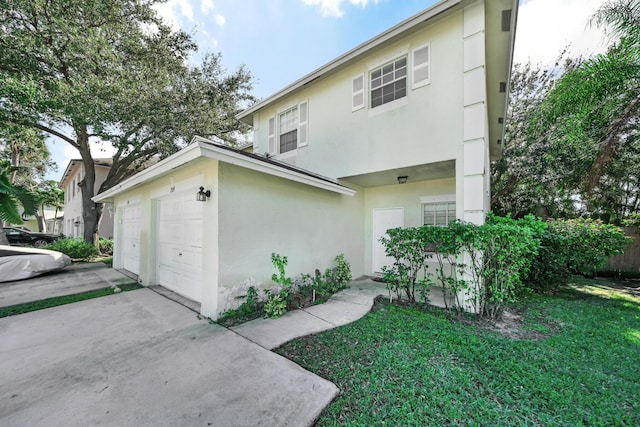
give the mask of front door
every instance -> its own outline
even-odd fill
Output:
[[[384,246],[379,242],[380,238],[387,235],[387,230],[393,228],[404,227],[404,208],[382,208],[373,210],[373,242],[372,246],[373,260],[373,273],[382,273],[382,267],[391,265],[393,262],[393,258],[386,256],[385,250]]]

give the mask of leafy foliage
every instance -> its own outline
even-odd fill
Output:
[[[385,248],[385,253],[394,260],[392,266],[383,266],[383,276],[390,292],[395,292],[399,300],[403,291],[407,299],[412,302],[416,302],[416,293],[424,302],[428,302],[429,276],[427,272],[428,264],[431,254],[427,252],[428,242],[424,239],[425,235],[420,228],[394,228],[387,231],[387,237],[383,236],[380,241]]]
[[[560,285],[565,284],[572,274],[592,275],[606,263],[608,257],[622,252],[630,240],[619,227],[603,223],[599,220],[581,219],[573,220],[555,220],[549,221],[544,229],[536,231],[541,242],[539,251],[526,278],[527,286],[538,291],[546,291],[558,289]]]
[[[95,166],[88,142],[100,140],[112,145],[116,150],[110,172],[98,191],[104,191],[141,169],[151,158],[169,156],[196,135],[207,136],[216,135],[231,143],[248,128],[234,117],[251,100],[251,75],[243,67],[228,75],[222,69],[220,54],[205,54],[199,67],[190,67],[187,61],[197,47],[187,33],[173,30],[160,19],[152,6],[159,0],[88,0],[80,2],[53,2],[42,0],[16,0],[0,10],[0,126],[11,124],[39,130],[61,139],[76,149],[83,162],[85,174],[79,185],[82,192],[85,240],[93,241],[103,207],[93,202],[95,183]]]
[[[25,214],[29,215],[34,213],[37,208],[37,201],[35,196],[26,189],[20,186],[12,184],[10,177],[15,168],[10,165],[8,161],[0,161],[0,221],[5,221],[18,224],[22,222],[21,214],[18,208],[21,206]],[[0,230],[3,238],[4,236],[4,231]]]
[[[510,213],[518,218],[530,213],[547,218],[587,216],[618,224],[640,209],[640,93],[640,44],[639,40],[640,4],[639,0],[619,0],[606,2],[591,21],[610,30],[614,43],[606,53],[585,59],[568,59],[563,51],[553,69],[541,70],[528,64],[513,66],[512,87],[502,159],[492,164],[492,207],[499,215]]]
[[[92,259],[99,255],[98,248],[82,239],[65,238],[63,239],[59,239],[43,247],[43,249],[48,249],[64,253],[72,259],[75,260],[87,261]]]
[[[105,255],[113,255],[114,241],[111,239],[100,238],[99,240],[99,244],[98,249],[100,254]]]

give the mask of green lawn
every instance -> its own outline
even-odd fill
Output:
[[[371,313],[355,323],[319,334],[294,340],[276,351],[339,386],[341,393],[321,416],[318,425],[413,425],[451,425],[478,426],[545,425],[640,426],[640,297],[597,286],[599,282],[582,280],[579,285],[554,297],[535,297],[528,301],[524,309],[519,340],[509,337],[474,322],[461,322],[440,311],[424,312],[413,308],[394,306],[380,299]]]

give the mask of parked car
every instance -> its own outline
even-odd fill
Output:
[[[37,276],[46,273],[63,269],[71,263],[70,257],[60,252],[42,249],[28,248],[18,248],[4,245],[0,245],[0,282],[4,282],[15,281]]]
[[[3,227],[5,233],[10,245],[17,246],[27,246],[41,247],[54,241],[60,237],[59,235],[53,234],[34,232],[25,230],[23,227]]]

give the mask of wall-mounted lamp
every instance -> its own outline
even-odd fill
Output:
[[[77,221],[73,221],[75,222],[73,223],[75,227],[79,227],[80,223],[80,222],[79,220],[75,220]]]
[[[405,184],[407,182],[408,176],[398,176],[397,179],[398,183],[401,184]]]
[[[197,199],[195,200],[203,202],[207,200],[207,198],[211,197],[211,192],[212,191],[208,190],[205,191],[203,186],[202,185],[199,189],[199,191],[197,194]]]

